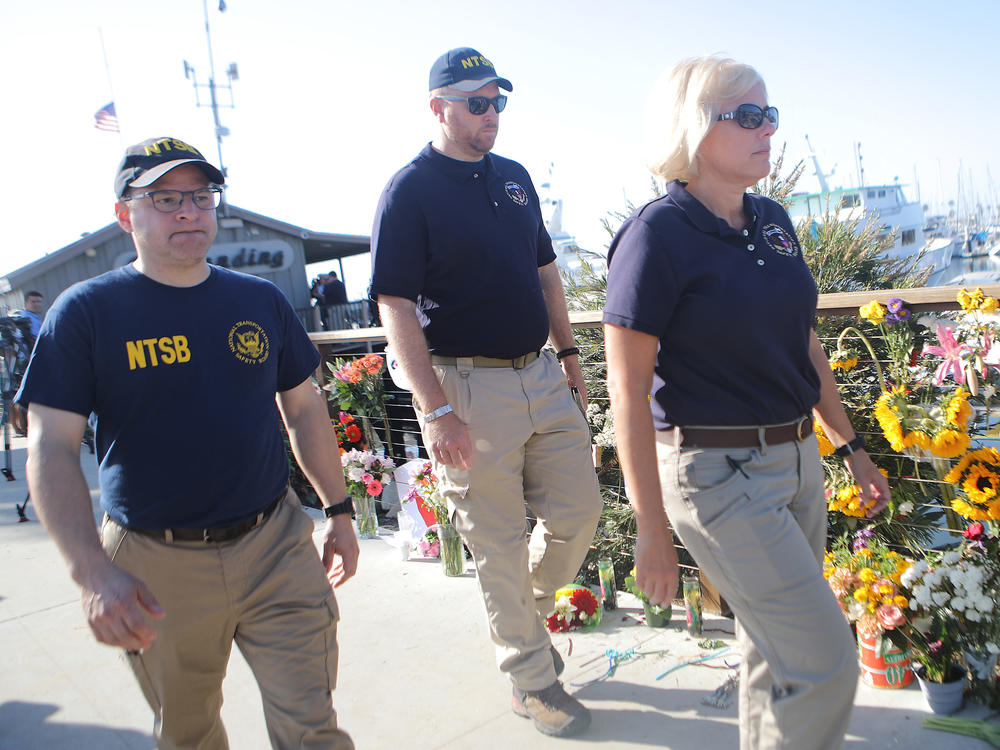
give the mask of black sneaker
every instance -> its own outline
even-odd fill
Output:
[[[545,735],[559,737],[567,737],[581,733],[589,727],[591,718],[590,713],[580,702],[565,692],[561,683],[557,681],[546,688],[536,691],[521,691],[516,686],[513,688],[512,709],[519,716],[533,719],[536,729]]]

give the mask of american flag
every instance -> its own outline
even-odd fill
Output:
[[[118,121],[116,115],[114,102],[110,102],[95,113],[95,128],[106,131],[113,132],[119,132]]]

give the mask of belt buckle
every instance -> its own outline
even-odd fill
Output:
[[[809,430],[807,429],[810,424],[808,415],[804,415],[796,425],[796,440],[799,442],[803,441],[809,434]]]
[[[528,355],[523,355],[513,359],[512,364],[513,369],[517,370],[522,369],[526,366],[526,360]]]

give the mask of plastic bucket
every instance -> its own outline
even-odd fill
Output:
[[[893,644],[886,642],[888,647],[884,656],[879,656],[876,650],[876,641],[864,639],[859,634],[858,639],[861,671],[864,683],[875,688],[892,689],[903,688],[912,683],[914,676],[910,664],[910,650],[902,651]]]

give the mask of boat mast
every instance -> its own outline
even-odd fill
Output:
[[[813,163],[815,171],[815,175],[818,180],[821,193],[829,193],[829,188],[825,175],[820,167],[817,156],[810,142],[807,133],[805,137],[809,151],[809,155]],[[831,170],[831,176],[833,173]]]

